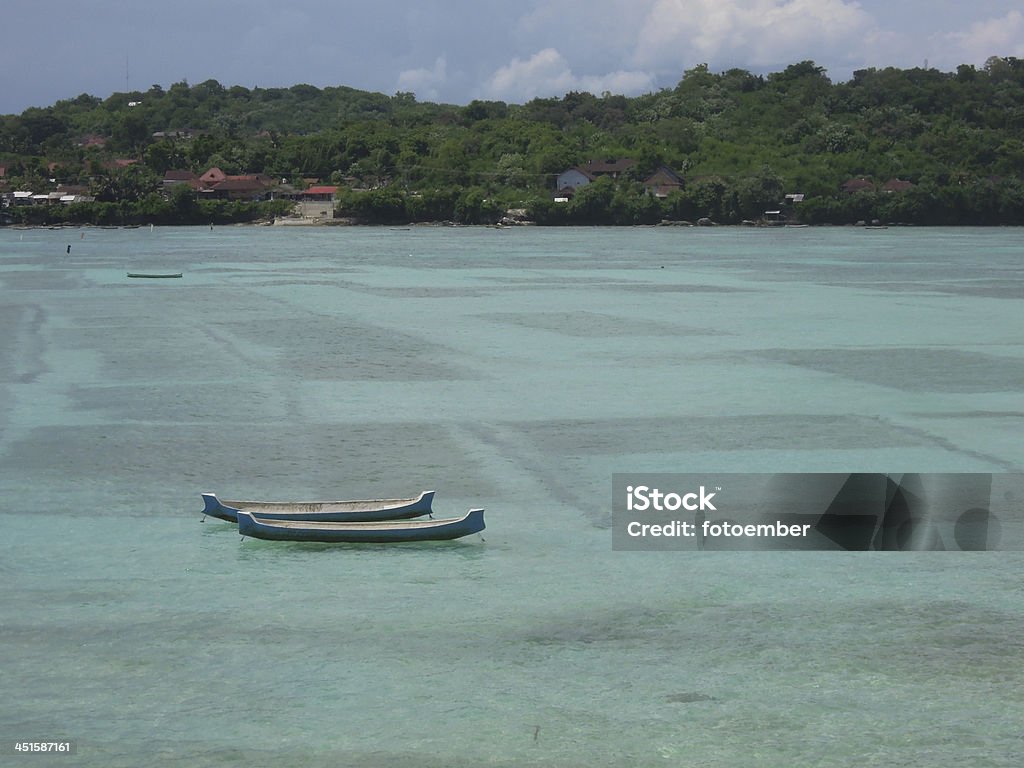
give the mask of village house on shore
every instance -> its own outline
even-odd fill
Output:
[[[637,167],[637,161],[626,158],[621,159],[591,160],[584,164],[572,167],[559,174],[556,181],[553,199],[557,202],[566,202],[573,197],[576,190],[606,176],[617,180]],[[666,166],[660,165],[640,183],[649,193],[659,198],[665,198],[670,192],[682,190],[685,183],[681,176]]]

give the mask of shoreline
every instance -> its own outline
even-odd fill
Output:
[[[525,220],[484,224],[470,224],[454,221],[362,222],[349,218],[326,219],[322,218],[288,218],[279,216],[271,220],[267,219],[221,223],[183,223],[97,224],[93,222],[45,224],[0,223],[0,230],[11,229],[20,231],[46,229],[52,230],[103,229],[149,229],[173,227],[205,228],[242,227],[294,227],[298,228],[317,227],[385,227],[393,229],[409,229],[414,227],[451,228],[512,229],[526,228],[629,229],[681,228],[688,229],[827,229],[831,228],[868,229],[936,229],[941,228],[972,229],[1022,228],[1024,224],[916,224],[904,222],[873,222],[859,221],[847,224],[824,222],[816,224],[750,221],[733,223],[678,221],[668,219],[650,224],[546,224]]]
[[[839,228],[876,230],[889,229],[937,229],[944,228],[965,229],[978,228],[982,229],[1021,228],[1023,224],[916,224],[899,222],[883,223],[868,223],[862,222],[845,224],[829,223],[806,224],[800,223],[762,223],[756,222],[699,224],[687,221],[665,221],[653,224],[542,224],[531,221],[500,224],[471,224],[447,221],[392,223],[365,223],[340,219],[327,220],[309,219],[278,219],[273,221],[260,221],[214,224],[206,223],[101,225],[92,223],[32,224],[0,224],[0,230],[32,231],[43,230],[81,230],[92,229],[115,230],[132,230],[176,227],[197,228],[279,227],[290,228],[381,228],[400,229],[423,228],[460,228],[505,229],[535,228],[556,229],[576,228],[581,229],[677,228],[690,229],[763,229],[767,230],[790,229],[830,229]]]

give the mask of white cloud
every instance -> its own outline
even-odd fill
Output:
[[[517,102],[526,101],[534,97],[562,95],[572,90],[587,91],[597,94],[607,91],[619,94],[636,94],[653,89],[653,80],[650,74],[640,71],[628,71],[620,70],[597,76],[579,76],[573,72],[567,60],[555,48],[545,48],[526,60],[515,58],[508,64],[497,69],[486,82],[483,89],[484,95],[488,98]]]
[[[949,33],[943,37],[957,50],[959,63],[983,64],[990,56],[1007,56],[1024,57],[1024,14],[1014,9],[1002,17],[975,22],[965,32]]]
[[[436,59],[433,68],[420,68],[405,70],[399,73],[397,91],[410,91],[416,94],[417,98],[422,101],[436,101],[439,97],[439,89],[444,86],[447,80],[447,64],[445,56],[440,56]]]
[[[874,20],[857,3],[846,0],[656,0],[648,10],[633,59],[639,66],[661,68],[698,61],[742,61],[752,66],[768,66],[814,58],[832,58],[838,53],[845,58],[863,47],[865,38],[876,32]]]

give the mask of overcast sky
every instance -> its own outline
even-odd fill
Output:
[[[808,58],[825,67],[834,82],[848,79],[853,70],[870,66],[930,66],[949,71],[962,62],[980,66],[991,55],[1024,57],[1024,4],[1019,0],[637,0],[379,0],[352,2],[277,0],[2,0],[3,39],[0,43],[0,113],[7,114],[87,93],[105,98],[112,93],[186,81],[192,84],[213,78],[225,85],[272,87],[306,83],[318,86],[345,85],[379,92],[414,91],[419,99],[464,104],[475,98],[523,102],[537,96],[560,96],[571,90],[636,94],[676,84],[685,70],[706,62],[714,72],[737,66],[764,74]]]

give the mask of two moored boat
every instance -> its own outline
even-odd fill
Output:
[[[377,543],[449,540],[484,531],[483,509],[472,509],[462,518],[411,520],[430,513],[434,492],[427,491],[414,498],[325,502],[269,502],[220,500],[213,493],[202,493],[205,506],[203,513],[226,521],[238,523],[240,535],[269,540],[308,542],[372,542]]]

